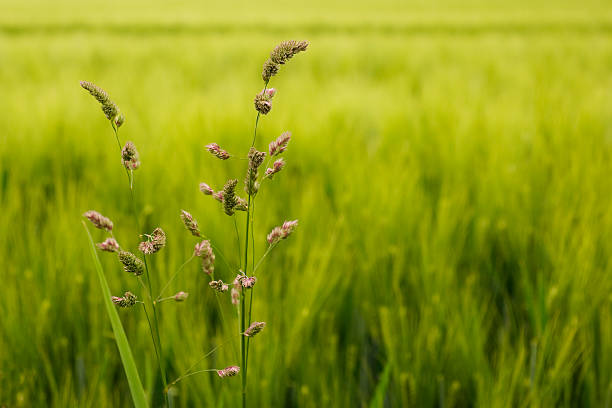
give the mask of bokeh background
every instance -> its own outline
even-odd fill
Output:
[[[253,317],[269,324],[252,344],[249,371],[250,406],[323,407],[494,407],[609,406],[612,400],[612,8],[607,1],[321,1],[298,2],[34,1],[0,0],[0,407],[74,407],[131,406],[130,396],[87,245],[80,214],[94,208],[113,219],[119,242],[134,250],[139,240],[130,213],[129,195],[110,126],[95,102],[77,83],[88,79],[105,88],[127,116],[120,135],[138,145],[143,166],[136,172],[136,198],[144,233],[160,225],[168,234],[168,246],[153,259],[154,286],[158,288],[192,252],[195,241],[183,228],[178,211],[188,209],[231,261],[237,263],[234,226],[215,201],[197,191],[202,180],[219,189],[229,177],[243,178],[245,161],[220,162],[206,152],[203,145],[215,141],[232,152],[247,152],[254,123],[253,97],[262,87],[261,66],[274,46],[284,39],[308,39],[310,48],[290,61],[270,83],[278,90],[272,112],[261,120],[257,146],[262,149],[285,129],[293,131],[285,168],[257,197],[255,226],[256,252],[262,255],[268,230],[286,219],[300,219],[300,228],[265,261],[257,287]],[[198,358],[237,331],[227,298],[220,309],[196,261],[182,272],[170,289],[190,292],[188,302],[164,304],[161,313],[162,339],[170,378],[176,378]],[[239,402],[239,378],[221,380],[211,373],[190,377],[172,391],[173,407],[234,406]],[[120,311],[148,396],[160,386],[151,339],[141,309]],[[122,272],[112,255],[100,254],[113,293],[140,292],[136,280]],[[198,367],[217,368],[239,362],[237,336]],[[218,276],[230,281],[233,272],[217,261]]]

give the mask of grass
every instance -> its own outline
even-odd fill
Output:
[[[190,211],[216,245],[235,253],[234,225],[219,212],[218,204],[197,191],[201,180],[218,190],[229,177],[244,173],[243,161],[221,166],[202,147],[213,140],[231,151],[241,151],[252,135],[253,95],[261,88],[260,67],[271,47],[282,39],[309,39],[313,45],[275,79],[274,109],[259,125],[259,148],[287,129],[295,135],[286,154],[287,166],[258,197],[255,224],[256,254],[263,254],[265,234],[281,220],[299,218],[301,227],[262,266],[254,309],[268,326],[251,346],[249,381],[250,406],[495,406],[605,406],[612,402],[612,263],[612,127],[611,8],[604,3],[506,3],[366,4],[320,3],[326,14],[289,3],[272,8],[258,3],[237,14],[222,4],[209,9],[189,2],[142,9],[142,4],[95,3],[89,8],[69,1],[57,4],[9,2],[0,6],[0,251],[2,282],[0,307],[0,406],[127,406],[131,397],[80,221],[81,213],[93,207],[114,220],[119,242],[133,250],[137,244],[125,183],[108,123],[77,81],[90,79],[107,90],[127,116],[121,137],[135,141],[141,156],[135,192],[143,231],[161,226],[168,235],[168,246],[152,261],[151,272],[163,283],[191,254],[193,245],[178,216],[181,207]],[[186,304],[162,304],[160,316],[169,379],[176,378],[201,356],[236,332],[229,305],[222,313],[196,262],[188,264],[169,289],[191,292]],[[181,382],[172,397],[175,406],[237,406],[239,379],[221,380],[201,373]],[[119,310],[148,399],[161,384],[145,318]],[[111,257],[100,257],[112,293],[122,294],[132,282]],[[223,346],[197,368],[218,368],[239,356],[238,341]],[[218,261],[218,276],[228,281],[232,274]]]

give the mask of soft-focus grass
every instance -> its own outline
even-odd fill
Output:
[[[137,143],[143,164],[137,175],[137,199],[147,231],[161,225],[169,235],[168,247],[154,258],[153,273],[161,283],[191,254],[194,242],[179,221],[179,209],[191,210],[209,236],[237,263],[233,226],[215,201],[197,191],[200,180],[219,188],[229,176],[243,178],[244,161],[219,162],[202,148],[212,140],[237,153],[249,145],[254,118],[252,98],[261,86],[260,67],[271,47],[284,38],[310,39],[312,48],[286,66],[272,84],[278,89],[272,113],[261,121],[260,148],[287,128],[293,131],[286,170],[263,188],[256,205],[255,235],[261,255],[265,233],[285,219],[300,218],[300,229],[267,260],[256,289],[254,319],[268,321],[266,331],[252,342],[249,387],[251,406],[500,406],[603,406],[612,402],[612,162],[612,12],[605,3],[445,3],[383,4],[318,2],[317,9],[295,4],[246,4],[240,13],[225,5],[118,3],[0,3],[0,348],[0,406],[130,406],[129,390],[96,281],[79,215],[94,208],[114,219],[119,242],[133,249],[137,243],[125,182],[111,130],[94,100],[77,85],[80,79],[92,80],[107,89],[128,117],[120,135]],[[230,306],[220,309],[195,261],[171,288],[191,292],[187,303],[163,305],[161,327],[170,378],[177,377],[198,357],[237,331]],[[204,373],[181,382],[173,399],[177,406],[234,406],[239,402],[239,379],[222,380]],[[147,392],[161,386],[145,318],[138,309],[120,312]],[[112,255],[101,256],[112,292],[140,289],[134,279],[122,273]],[[221,367],[239,362],[237,340],[203,363],[200,368]],[[218,261],[217,272],[228,281],[231,273]]]

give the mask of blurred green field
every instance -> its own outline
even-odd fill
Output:
[[[609,407],[612,403],[612,9],[606,2],[364,2],[244,2],[212,5],[198,2],[43,2],[2,0],[0,8],[0,407],[84,407],[131,406],[131,399],[81,224],[81,213],[93,208],[114,219],[117,240],[135,251],[138,240],[113,134],[95,101],[77,83],[89,79],[106,89],[128,117],[120,136],[137,144],[143,162],[136,179],[136,197],[144,233],[160,225],[168,235],[168,246],[153,259],[156,290],[192,252],[194,243],[177,216],[182,208],[194,213],[205,233],[237,264],[234,226],[215,201],[197,191],[202,180],[218,190],[229,177],[244,178],[245,161],[216,161],[203,147],[213,141],[233,152],[247,152],[254,122],[253,97],[261,88],[260,67],[275,44],[286,39],[308,39],[311,48],[291,61],[270,84],[278,90],[272,112],[260,121],[259,149],[287,129],[293,132],[285,169],[257,197],[255,227],[258,255],[263,254],[266,233],[285,219],[300,219],[299,229],[264,263],[255,295],[254,318],[269,324],[252,344],[249,369],[249,406],[342,407]],[[170,378],[176,378],[199,357],[237,331],[229,304],[220,309],[198,265],[194,261],[170,288],[191,293],[187,303],[162,305],[162,339]],[[238,406],[240,381],[202,373],[180,383],[172,397],[175,407]],[[146,321],[140,310],[120,311],[148,395],[161,386]],[[140,289],[109,254],[100,255],[113,293]],[[239,362],[238,341],[228,344],[201,364],[201,368],[221,367]],[[231,281],[232,272],[217,261],[218,276]]]

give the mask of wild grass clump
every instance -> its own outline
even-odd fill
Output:
[[[223,213],[231,218],[235,228],[237,241],[241,242],[238,224],[244,222],[243,254],[238,244],[238,269],[231,268],[222,253],[201,230],[195,217],[185,210],[180,210],[180,219],[192,236],[202,240],[195,243],[192,256],[180,266],[165,284],[157,297],[153,292],[152,280],[156,276],[146,258],[160,252],[166,245],[167,237],[162,227],[156,227],[150,234],[142,233],[134,198],[135,171],[141,167],[139,154],[133,142],[129,141],[122,145],[119,135],[119,128],[125,123],[125,117],[103,88],[83,80],[80,85],[96,98],[112,127],[128,182],[132,214],[141,240],[137,246],[139,256],[122,247],[113,235],[113,221],[96,211],[89,210],[83,215],[97,228],[105,231],[109,235],[96,245],[87,230],[106,303],[127,309],[141,305],[146,318],[163,388],[165,404],[170,406],[169,389],[184,379],[198,373],[215,372],[220,379],[241,375],[241,398],[243,408],[247,405],[247,378],[251,338],[263,331],[267,322],[253,320],[253,294],[259,268],[272,249],[289,236],[297,226],[297,220],[285,222],[271,231],[266,238],[268,247],[256,263],[253,231],[254,225],[255,200],[264,180],[269,180],[286,166],[285,160],[281,157],[270,163],[272,157],[277,156],[285,151],[291,138],[291,132],[285,132],[268,144],[268,152],[256,150],[257,130],[260,116],[270,113],[276,89],[267,87],[271,77],[278,73],[280,67],[296,54],[307,49],[308,41],[285,41],[278,45],[264,64],[263,73],[264,87],[255,97],[256,118],[252,139],[245,158],[247,162],[244,181],[245,199],[237,191],[238,179],[234,178],[226,181],[222,190],[215,192],[205,181],[199,184],[200,191],[220,202]],[[215,296],[227,296],[227,301],[235,307],[235,315],[239,322],[239,333],[218,346],[198,360],[184,373],[170,383],[167,378],[167,369],[161,340],[158,308],[163,301],[184,302],[190,294],[182,290],[169,297],[163,297],[165,291],[180,272],[194,258],[200,258],[202,271],[209,280],[208,285]],[[107,308],[109,313],[135,405],[143,406],[144,391],[123,329],[115,309]],[[120,296],[111,296],[95,248],[104,252],[115,253],[122,269],[135,277],[134,287]],[[222,369],[196,369],[197,365],[222,346],[240,337],[240,366],[232,365]],[[229,292],[230,284],[215,278],[215,251],[224,261],[234,276]],[[210,143],[204,147],[213,155],[223,161],[236,157],[220,147],[217,143]],[[263,175],[259,171],[267,156],[268,160]],[[246,212],[244,221],[238,219],[238,213]],[[248,249],[252,248],[251,259]]]

